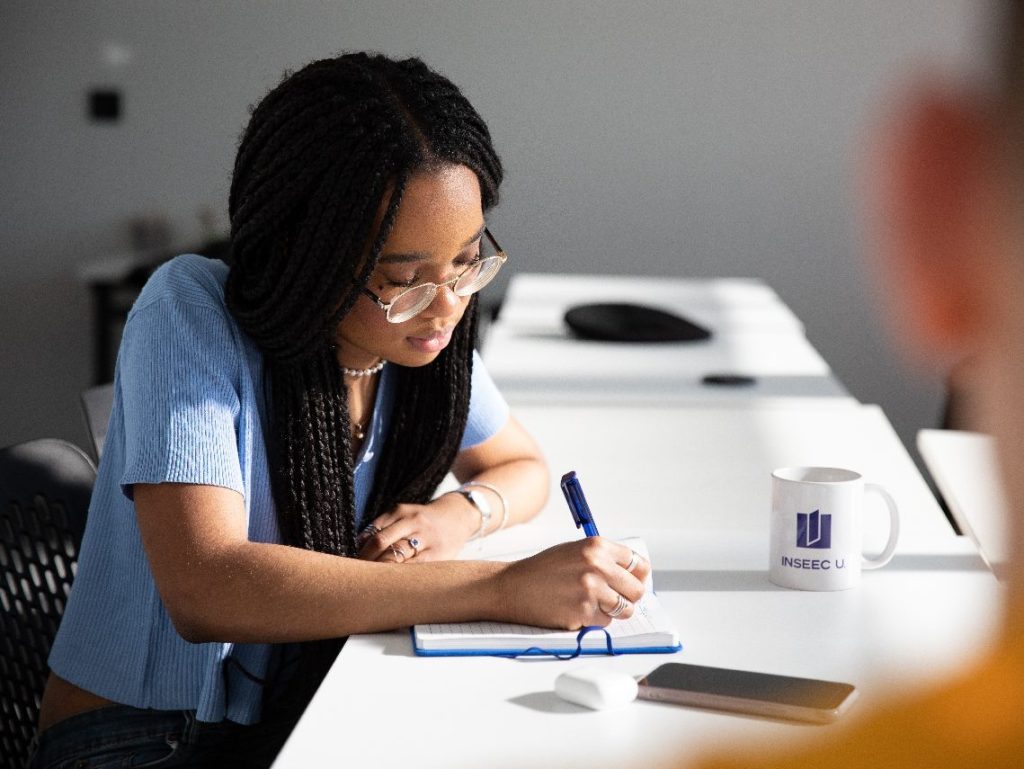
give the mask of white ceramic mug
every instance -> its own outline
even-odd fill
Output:
[[[859,585],[862,569],[880,568],[892,559],[899,533],[899,518],[896,504],[891,495],[880,485],[865,482],[860,474],[846,469],[823,467],[790,467],[775,470],[772,474],[772,496],[769,576],[773,583],[788,588],[829,591],[848,589]],[[888,541],[879,556],[869,557],[863,554],[863,509],[867,493],[879,495],[888,509],[890,522]]]

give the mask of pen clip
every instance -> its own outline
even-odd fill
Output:
[[[583,528],[588,537],[597,535],[597,530],[594,520],[575,471],[569,471],[561,477],[560,485],[569,507],[577,528]]]

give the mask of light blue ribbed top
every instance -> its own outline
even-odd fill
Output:
[[[113,407],[72,591],[48,662],[54,672],[66,680],[116,702],[142,708],[196,710],[199,720],[253,723],[259,720],[262,688],[224,662],[230,655],[254,676],[265,676],[272,651],[270,644],[188,643],[177,634],[158,594],[140,539],[130,492],[134,483],[176,482],[222,486],[243,494],[250,541],[280,542],[263,433],[267,426],[262,357],[256,345],[237,325],[225,306],[226,263],[186,254],[169,261],[152,276],[128,316],[116,365]],[[378,453],[388,429],[394,393],[390,366],[383,368],[373,415],[355,470],[356,514],[361,520],[373,482]],[[509,409],[475,353],[469,418],[461,447],[475,446],[493,435],[506,423]]]

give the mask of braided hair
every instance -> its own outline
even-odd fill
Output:
[[[367,283],[393,225],[409,176],[455,163],[469,167],[478,176],[484,210],[495,205],[503,171],[485,123],[456,86],[415,58],[394,60],[378,54],[354,53],[315,61],[288,76],[257,105],[240,141],[230,189],[230,269],[225,292],[229,311],[262,351],[269,394],[271,485],[284,544],[346,557],[356,552],[356,519],[351,431],[346,392],[333,347],[336,329]],[[430,364],[416,368],[392,366],[396,394],[390,434],[386,437],[364,516],[369,520],[403,502],[426,503],[451,467],[466,424],[477,306],[473,297],[447,348]],[[341,644],[320,644],[321,675]]]

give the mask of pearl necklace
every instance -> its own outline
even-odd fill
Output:
[[[343,375],[358,379],[373,376],[380,372],[383,368],[386,362],[382,358],[378,363],[373,366],[363,369],[352,369],[339,364]],[[365,428],[363,424],[359,422],[352,421],[351,426],[351,431],[354,439],[362,441],[365,437]]]
[[[371,376],[380,372],[383,368],[386,362],[386,361],[382,359],[376,365],[363,369],[352,369],[344,366],[340,366],[343,374],[350,377],[357,378],[361,378]]]

